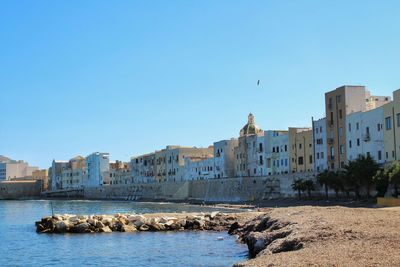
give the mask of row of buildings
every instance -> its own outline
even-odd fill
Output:
[[[309,127],[291,127],[281,130],[262,130],[255,122],[254,115],[250,113],[247,122],[239,133],[239,137],[219,141],[206,148],[171,146],[143,155],[132,157],[129,162],[110,161],[108,153],[94,153],[86,157],[79,156],[67,161],[54,160],[48,171],[50,190],[59,190],[113,184],[128,184],[158,182],[170,182],[235,177],[265,176],[301,172],[317,172],[327,169],[342,168],[349,161],[355,159],[361,155],[370,155],[379,163],[383,164],[398,160],[400,153],[400,89],[393,93],[393,100],[388,96],[374,96],[362,86],[343,86],[325,94],[325,118],[310,121]]]

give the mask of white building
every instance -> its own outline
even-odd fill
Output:
[[[214,156],[215,168],[214,173],[216,178],[234,177],[234,147],[238,146],[238,140],[233,138],[229,140],[223,140],[218,142],[214,142]]]
[[[326,123],[326,119],[324,118],[313,122],[314,146],[314,164],[313,169],[318,172],[319,172],[328,168],[327,154]]]
[[[104,177],[104,173],[109,171],[109,154],[107,153],[103,153],[95,152],[86,157],[85,164],[88,166],[85,166],[86,172],[87,170],[87,175],[86,186],[90,187],[95,186],[103,185]]]
[[[347,160],[353,160],[357,158],[361,155],[369,155],[379,163],[384,163],[385,159],[384,142],[383,119],[383,107],[377,107],[379,108],[364,112],[358,112],[347,115],[346,120],[346,138]]]
[[[187,158],[185,158],[185,166],[184,164],[185,172],[185,180],[202,180],[211,179],[215,177],[215,163],[214,158],[208,158],[199,160]]]
[[[266,175],[271,175],[289,173],[290,168],[289,163],[290,156],[289,147],[289,135],[287,131],[280,131],[270,130],[264,132],[265,142],[265,155]]]

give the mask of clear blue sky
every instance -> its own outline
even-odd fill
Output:
[[[393,90],[400,88],[400,1],[323,1],[319,0],[311,1],[221,1],[99,1],[15,1],[9,0],[0,2],[0,153],[15,159],[22,159],[42,168],[48,168],[53,158],[67,160],[79,154],[85,156],[95,151],[109,152],[112,158],[127,161],[130,157],[163,148],[167,145],[207,146],[216,141],[238,136],[240,128],[246,123],[248,113],[253,111],[256,123],[264,129],[285,129],[290,126],[311,126],[311,116],[319,118],[324,116],[324,93],[345,84],[364,85],[376,95],[391,95]],[[256,86],[258,78],[262,84]]]

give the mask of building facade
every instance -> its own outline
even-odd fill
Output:
[[[334,169],[335,168],[343,168],[347,160],[346,141],[346,116],[353,113],[361,111],[367,111],[372,108],[380,107],[390,101],[390,97],[371,96],[369,92],[365,90],[365,86],[343,86],[325,94],[325,101],[326,123],[328,148],[327,146],[328,154],[328,168]]]
[[[383,112],[384,134],[384,145],[386,162],[390,163],[394,161],[399,161],[400,157],[400,89],[393,92],[393,101],[388,103],[383,106]]]
[[[166,181],[166,150],[164,149],[160,150],[155,152],[155,178],[156,182],[162,182]]]
[[[256,125],[254,119],[254,115],[250,113],[248,117],[248,123],[241,129],[240,134],[238,141],[238,146],[234,148],[235,174],[235,176],[246,177],[257,176],[257,170],[259,166],[257,149],[258,137],[264,135],[264,133],[260,127]]]
[[[32,176],[33,171],[39,170],[38,169],[38,167],[31,166],[30,167],[28,162],[24,162],[23,160],[15,161],[17,160],[10,160],[6,161],[0,162],[0,181],[4,181],[19,178],[25,177]]]
[[[225,140],[214,142],[214,153],[215,171],[214,169],[215,178],[219,178],[234,177],[234,167],[235,169],[234,160],[234,149],[238,144],[238,139],[233,138],[229,140]]]
[[[106,153],[95,152],[86,157],[84,170],[85,174],[84,173],[85,186],[90,187],[96,186],[103,185],[104,177],[104,173],[109,171],[109,155],[110,154]]]
[[[358,112],[347,115],[346,120],[347,130],[346,128],[347,156],[347,160],[350,161],[355,159],[362,155],[366,156],[369,155],[379,163],[385,163],[385,157],[384,135],[383,124],[383,107],[379,107],[372,110],[364,112]]]
[[[313,132],[312,128],[289,128],[289,137],[290,163],[290,173],[298,172],[313,171],[313,157],[314,153],[313,142]]]
[[[144,183],[155,182],[156,178],[155,177],[155,153],[151,153],[143,155],[136,157],[132,157],[131,160],[131,174],[135,183]]]
[[[314,137],[313,135],[314,149],[314,163],[313,170],[319,172],[328,168],[327,153],[326,123],[326,119],[325,118],[314,121],[313,122],[313,129]]]
[[[266,175],[273,175],[280,174],[289,173],[290,169],[289,168],[290,164],[289,163],[290,156],[289,151],[289,138],[288,131],[274,130],[264,131],[265,149],[265,164],[266,172],[265,170]]]

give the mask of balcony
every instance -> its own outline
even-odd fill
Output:
[[[334,121],[332,120],[328,120],[328,124],[329,126],[333,126],[334,125]]]
[[[370,141],[370,134],[367,134],[363,136],[363,140],[366,142]]]
[[[327,143],[329,144],[333,144],[334,143],[334,139],[332,138],[327,138]]]

